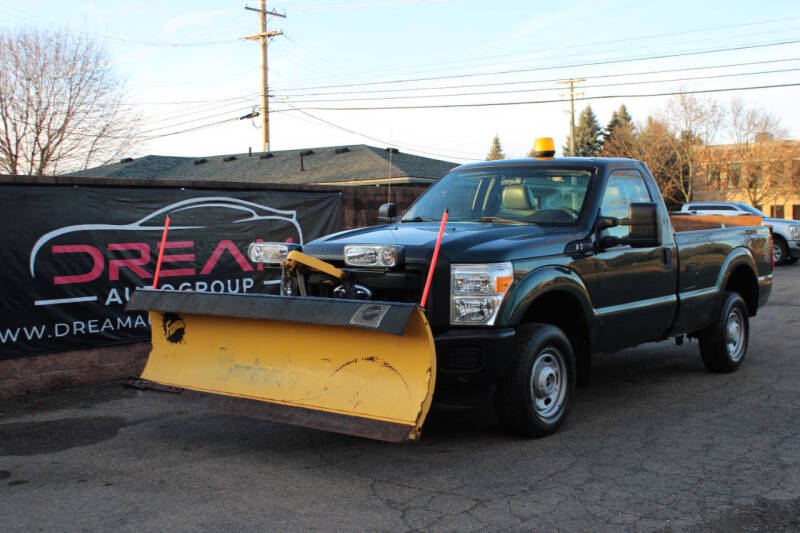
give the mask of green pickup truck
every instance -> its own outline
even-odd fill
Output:
[[[645,164],[631,159],[577,158],[543,158],[484,162],[459,166],[431,186],[400,218],[393,203],[380,206],[381,225],[333,234],[306,244],[301,251],[345,270],[350,283],[337,286],[322,278],[307,278],[303,295],[391,302],[417,302],[423,290],[443,211],[449,210],[426,313],[436,345],[435,402],[472,402],[491,394],[498,418],[510,431],[527,436],[543,436],[556,430],[568,414],[576,383],[588,381],[592,354],[617,350],[647,342],[687,336],[698,339],[702,361],[711,372],[732,372],[744,361],[748,344],[749,320],[768,299],[772,282],[772,238],[767,225],[720,226],[676,232],[655,181]],[[285,294],[297,294],[288,281],[281,287]]]

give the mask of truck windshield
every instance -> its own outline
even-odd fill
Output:
[[[403,222],[439,220],[445,208],[449,209],[449,220],[504,223],[573,224],[580,217],[589,184],[594,171],[590,168],[552,168],[528,166],[502,166],[459,170],[448,174],[437,182],[417,200],[402,218]]]

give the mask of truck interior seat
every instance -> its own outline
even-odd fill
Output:
[[[529,189],[523,185],[511,185],[505,187],[502,192],[501,208],[498,212],[498,216],[503,217],[511,216],[516,218],[530,216],[536,211],[532,201]]]

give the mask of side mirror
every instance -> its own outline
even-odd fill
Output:
[[[629,208],[629,216],[625,223],[630,226],[630,234],[621,240],[623,244],[627,244],[633,247],[646,247],[657,246],[661,244],[661,238],[658,225],[658,215],[656,203],[632,203]]]
[[[377,220],[380,223],[390,223],[394,222],[397,216],[397,205],[394,203],[386,203],[379,206]]]
[[[623,225],[630,227],[629,235],[621,238],[610,236],[605,236],[600,239],[599,244],[603,249],[622,244],[636,248],[657,246],[661,244],[661,237],[659,232],[657,204],[653,203],[631,203],[629,209],[629,218],[619,219],[612,217],[599,217],[597,223],[597,231],[613,227]]]

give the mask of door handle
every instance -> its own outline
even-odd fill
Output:
[[[667,248],[662,248],[662,261],[664,270],[672,270],[672,256],[671,249]]]

